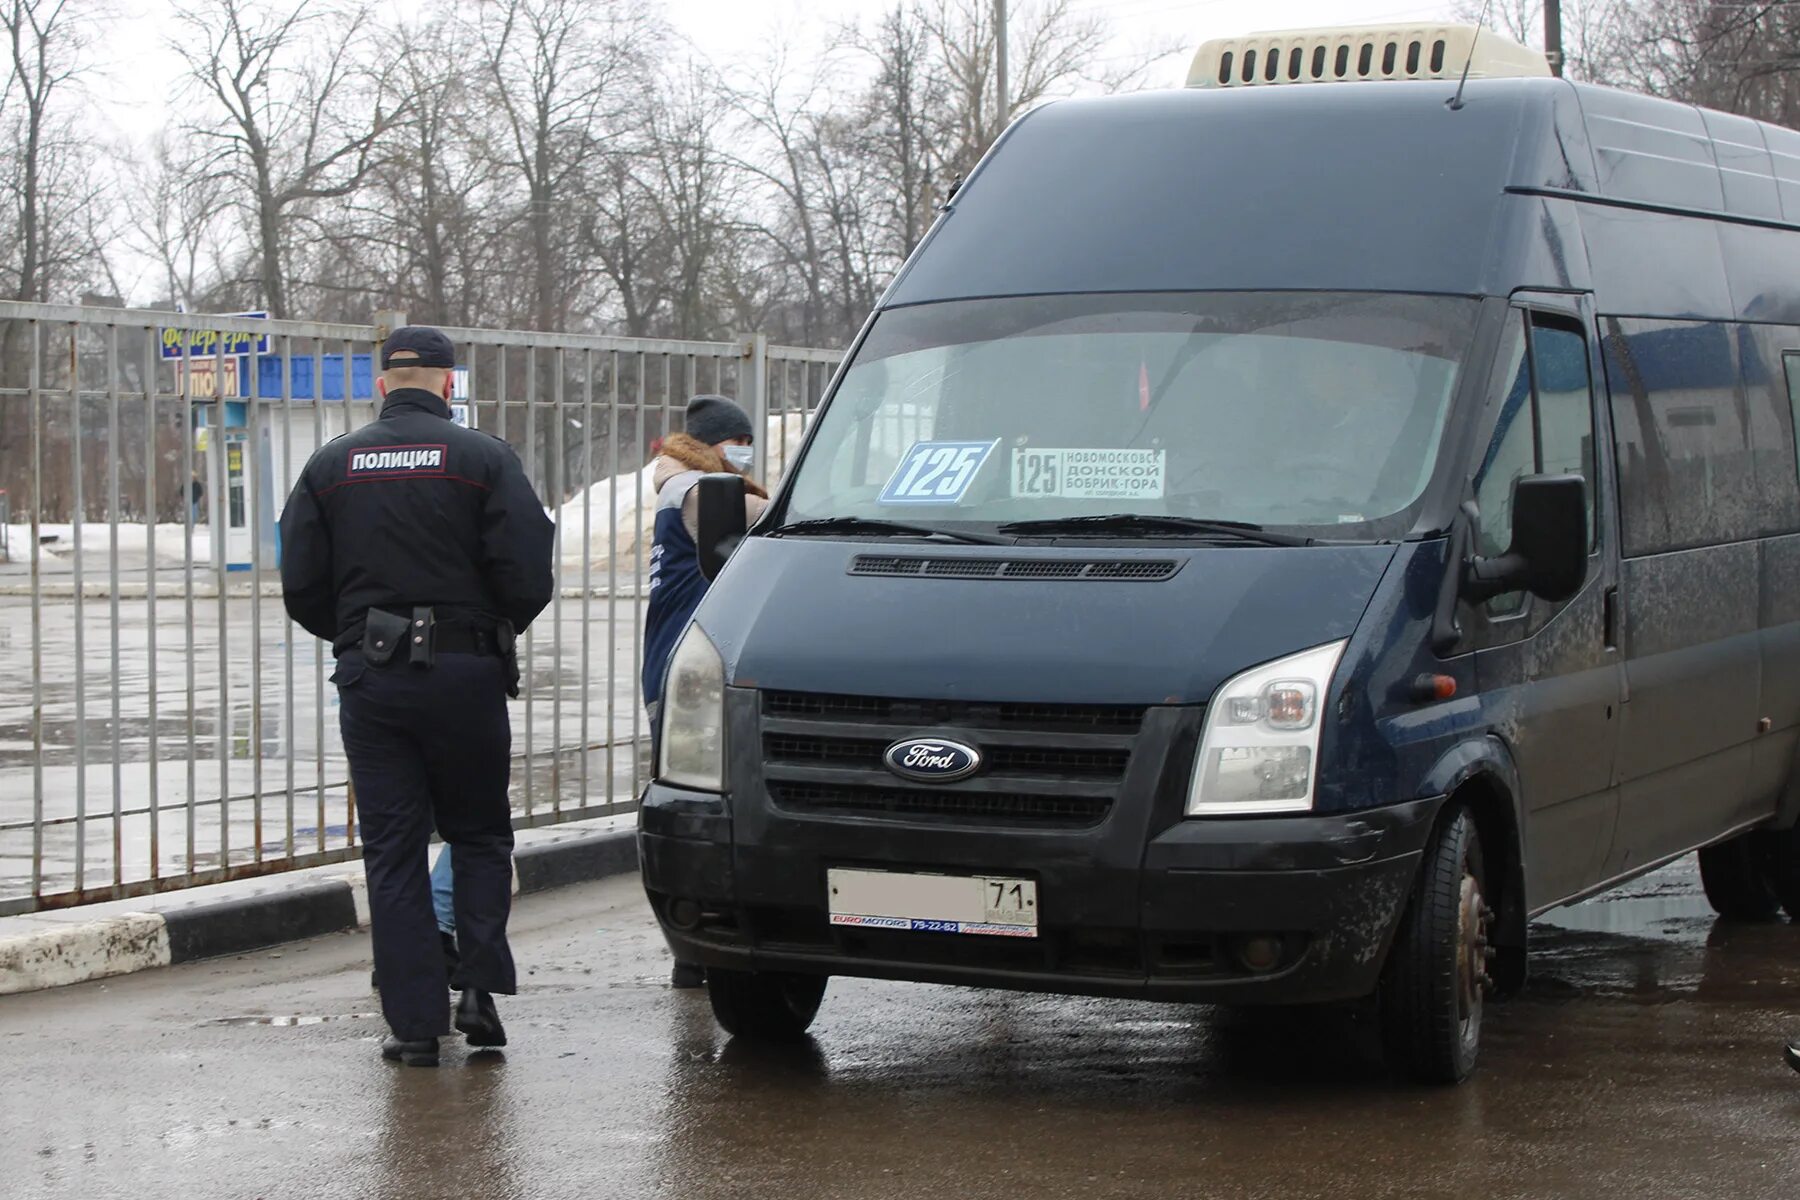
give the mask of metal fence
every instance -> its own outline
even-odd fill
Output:
[[[294,478],[314,449],[374,415],[370,356],[399,313],[363,326],[0,302],[0,484],[11,496],[11,558],[0,570],[0,914],[76,905],[345,860],[359,855],[355,805],[338,736],[328,648],[287,621],[279,596],[275,518]],[[653,440],[679,428],[688,395],[705,390],[736,397],[758,421],[756,474],[779,479],[838,362],[839,352],[770,346],[759,336],[728,344],[452,328],[459,347],[458,414],[515,446],[556,524],[557,596],[523,640],[524,695],[513,704],[515,824],[524,827],[628,811],[645,781],[647,730],[638,695],[644,578],[654,497],[648,466]]]

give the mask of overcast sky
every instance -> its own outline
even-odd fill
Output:
[[[1179,44],[1185,51],[1160,63],[1149,79],[1155,84],[1177,85],[1184,79],[1187,58],[1204,39],[1270,29],[1439,19],[1451,8],[1450,0],[1189,0],[1071,0],[1075,8],[1107,15],[1116,34],[1105,55],[1109,68],[1138,61],[1148,46]],[[165,48],[173,27],[168,17],[181,0],[114,0],[119,19],[111,23],[100,52],[107,68],[87,81],[93,98],[117,133],[130,142],[139,142],[167,122],[180,62]],[[871,21],[892,6],[894,0],[664,0],[672,24],[711,58],[722,62],[754,54],[780,28],[799,46],[822,39],[845,21]],[[393,0],[377,10],[392,17],[415,8],[406,0]],[[455,55],[456,46],[446,43],[445,55]]]

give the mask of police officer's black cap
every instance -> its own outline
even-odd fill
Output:
[[[392,367],[431,367],[452,368],[455,364],[455,348],[451,340],[440,330],[426,326],[405,326],[393,331],[382,345],[381,364],[383,371]],[[400,360],[396,363],[395,356],[400,354]]]

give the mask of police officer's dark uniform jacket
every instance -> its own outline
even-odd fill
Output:
[[[446,975],[427,883],[427,846],[433,827],[455,848],[455,913],[462,964],[451,986],[511,994],[517,981],[504,929],[510,904],[512,835],[508,799],[511,747],[505,695],[517,686],[512,641],[552,598],[552,526],[511,448],[499,439],[452,424],[446,402],[425,390],[395,389],[377,420],[324,446],[308,463],[281,517],[281,571],[287,610],[305,629],[333,644],[343,736],[356,798],[369,885],[375,957],[385,1014],[397,1038],[413,1041],[447,1033]]]
[[[448,407],[440,397],[420,389],[398,389],[389,395],[378,420],[327,444],[308,464],[281,518],[283,595],[289,614],[309,632],[332,643],[336,654],[360,641],[368,608],[406,611],[421,604],[453,609],[505,619],[519,632],[550,602],[552,587],[549,558],[554,530],[509,444],[489,435],[450,424]]]

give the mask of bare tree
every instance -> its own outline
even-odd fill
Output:
[[[1082,84],[1120,85],[1097,56],[1105,26],[1078,0],[1019,0],[1010,23],[1011,87],[1002,107],[995,80],[992,0],[897,0],[866,30],[845,30],[814,63],[780,52],[726,88],[711,65],[663,53],[669,39],[653,0],[432,0],[432,26],[462,34],[459,54],[405,19],[371,38],[366,0],[196,0],[178,15],[188,113],[125,172],[129,206],[95,193],[91,129],[74,130],[66,102],[82,42],[70,15],[97,0],[0,0],[12,44],[0,106],[0,183],[13,203],[0,212],[0,289],[27,298],[141,290],[193,307],[266,307],[277,315],[362,319],[373,307],[399,306],[423,320],[717,338],[753,326],[785,339],[834,344],[850,337],[881,289],[929,228],[958,174],[968,171],[1016,111]],[[139,278],[121,283],[99,246],[122,244]]]
[[[874,201],[885,254],[896,263],[905,258],[926,232],[950,184],[936,114],[943,110],[947,87],[941,72],[934,70],[932,34],[916,8],[896,3],[857,44],[873,61],[878,71],[864,98],[861,116],[863,145],[872,162]]]
[[[1657,4],[1645,0],[1622,7],[1616,53],[1619,82],[1640,90],[1789,125],[1800,119],[1800,7],[1777,0],[1661,0]]]
[[[74,112],[79,76],[86,65],[92,11],[68,0],[5,0],[0,5],[0,25],[7,38],[7,81],[0,99],[0,186],[5,190],[3,259],[6,295],[23,302],[73,298],[95,277],[104,275],[98,240],[112,212],[92,166],[92,135],[78,125]],[[37,463],[30,460],[29,411],[21,397],[0,398],[0,486],[28,497]],[[20,322],[6,322],[0,337],[0,381],[15,389],[24,383],[32,362],[24,339],[32,330]],[[72,406],[59,415],[46,415],[46,444],[66,444],[79,423]],[[58,505],[67,472],[50,469],[43,480],[46,499]]]
[[[496,0],[480,7],[473,32],[489,87],[487,98],[500,118],[493,154],[523,187],[527,253],[532,275],[527,319],[541,330],[562,327],[569,321],[580,280],[586,277],[572,252],[579,232],[580,193],[585,169],[630,116],[629,107],[661,29],[642,0]]]
[[[581,250],[592,255],[614,290],[625,336],[648,336],[665,301],[667,248],[662,242],[663,229],[653,204],[649,150],[626,154],[618,146],[590,170],[588,196],[593,218],[583,223],[580,235]]]
[[[13,285],[9,290],[15,300],[46,301],[60,274],[93,254],[94,246],[84,239],[84,205],[96,198],[91,185],[81,178],[81,161],[86,158],[84,140],[60,109],[60,101],[83,65],[88,33],[72,0],[5,0],[0,16],[9,44],[10,76],[4,113],[13,125],[9,157],[16,256],[12,263]]]
[[[1607,82],[1617,73],[1614,55],[1618,49],[1622,23],[1636,0],[1562,0],[1563,75],[1573,79]],[[1451,11],[1456,20],[1474,24],[1485,17],[1487,26],[1524,45],[1544,49],[1544,0],[1458,0]]]
[[[658,220],[658,238],[666,250],[665,271],[669,335],[693,338],[724,334],[712,296],[716,263],[728,239],[744,227],[739,216],[745,193],[742,178],[734,169],[722,140],[732,118],[731,103],[705,68],[692,60],[659,85],[648,108],[647,132],[654,173],[647,191]]]
[[[254,247],[257,288],[273,316],[282,317],[294,312],[291,272],[302,241],[301,227],[309,206],[350,196],[364,181],[373,161],[377,141],[401,114],[385,107],[366,67],[356,60],[366,13],[300,0],[289,11],[271,11],[252,0],[203,0],[178,16],[185,33],[171,41],[198,92],[216,105],[222,124],[192,124],[191,133],[214,144],[207,177],[238,195]]]
[[[861,150],[859,131],[850,120],[830,113],[819,122],[807,144],[819,197],[818,207],[828,234],[827,257],[830,303],[826,314],[833,344],[847,341],[875,302],[880,289],[899,264],[879,253],[877,220],[872,203],[876,190],[870,160]]]
[[[130,165],[127,184],[137,200],[125,213],[130,245],[155,265],[159,301],[195,308],[203,305],[205,293],[223,274],[219,251],[226,238],[227,203],[221,190],[204,180],[197,180],[195,167],[166,129],[154,140],[147,158]]]
[[[756,141],[738,160],[764,187],[755,225],[770,249],[771,265],[790,284],[786,295],[771,304],[786,334],[815,344],[850,338],[882,287],[926,230],[957,176],[971,169],[1013,113],[1086,81],[1108,86],[1118,82],[1097,71],[1096,53],[1105,40],[1105,24],[1060,0],[1020,8],[1008,26],[1014,80],[1003,112],[992,71],[997,47],[993,8],[986,0],[899,0],[868,33],[851,30],[840,42],[876,65],[875,77],[852,106],[839,101],[848,74],[830,54],[802,78],[789,70],[788,54],[780,49],[759,67],[737,101]]]
[[[1105,45],[1108,27],[1102,16],[1078,10],[1067,0],[1046,0],[1019,8],[1010,15],[1008,24],[1009,94],[1003,107],[998,98],[993,70],[996,59],[996,34],[993,5],[985,0],[933,0],[932,6],[922,10],[922,18],[933,39],[948,95],[940,119],[945,123],[947,162],[957,174],[969,172],[1014,115],[1091,75],[1099,50]]]
[[[799,312],[792,331],[804,344],[814,344],[823,331],[827,269],[824,259],[825,231],[813,167],[821,120],[837,79],[835,64],[824,59],[797,88],[792,86],[789,65],[792,47],[778,42],[755,72],[755,85],[736,94],[735,103],[749,130],[763,145],[733,156],[739,168],[769,189],[763,217],[754,224],[775,251],[775,265],[798,284],[792,302]]]
[[[346,201],[349,219],[332,231],[348,282],[409,313],[416,320],[465,325],[477,323],[486,315],[486,286],[498,265],[491,209],[501,199],[492,158],[479,149],[482,132],[476,110],[485,92],[479,70],[442,54],[442,45],[416,27],[400,30],[401,48],[387,80],[389,110],[402,115],[383,140],[389,151],[372,167],[369,186]]]

